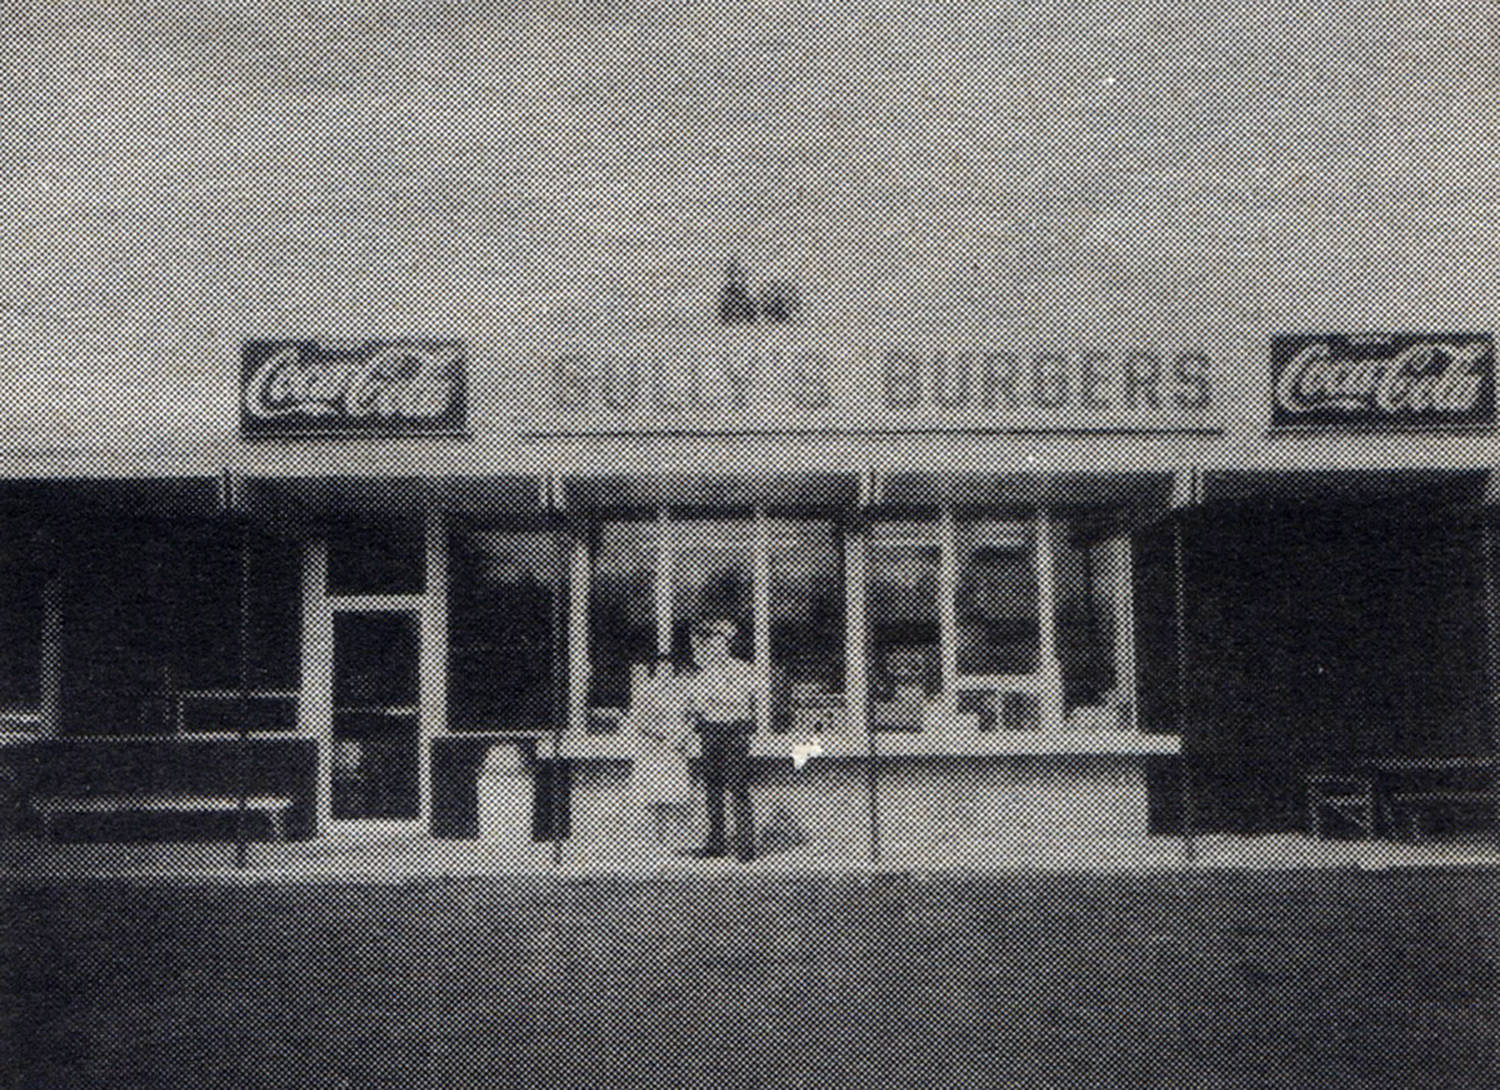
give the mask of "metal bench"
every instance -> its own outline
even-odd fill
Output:
[[[1494,810],[1500,810],[1500,796],[1489,790],[1432,790],[1428,791],[1398,791],[1390,793],[1385,797],[1392,817],[1399,815],[1406,817],[1406,827],[1412,839],[1423,839],[1426,833],[1422,818],[1435,810],[1454,807],[1487,806]]]
[[[1500,796],[1497,792],[1496,761],[1490,757],[1436,756],[1432,757],[1382,757],[1358,759],[1340,768],[1325,768],[1307,775],[1309,829],[1319,839],[1326,834],[1325,816],[1336,815],[1371,839],[1394,830],[1404,816],[1407,833],[1418,840],[1424,835],[1423,817],[1445,807],[1491,806],[1500,817]]]
[[[54,820],[59,816],[88,814],[237,813],[241,802],[239,796],[171,793],[144,793],[140,794],[49,796],[32,799],[32,808],[41,821],[44,835],[51,838]],[[267,814],[273,837],[278,841],[286,839],[286,816],[294,802],[286,796],[252,795],[245,799],[245,811]]]
[[[1312,835],[1318,839],[1323,839],[1326,833],[1325,814],[1335,814],[1359,830],[1364,837],[1374,838],[1380,821],[1379,803],[1373,774],[1355,772],[1343,773],[1322,772],[1307,775],[1309,825]]]

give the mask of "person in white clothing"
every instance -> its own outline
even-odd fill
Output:
[[[692,631],[693,668],[680,679],[680,691],[685,709],[701,738],[708,815],[708,835],[701,854],[714,858],[727,854],[726,794],[732,800],[734,819],[734,851],[739,861],[748,862],[755,856],[755,832],[750,786],[750,738],[755,729],[757,682],[753,665],[733,656],[731,648],[739,630],[731,619],[717,618],[697,623]]]
[[[631,784],[637,799],[652,817],[654,838],[659,845],[666,842],[671,829],[690,827],[696,792],[688,760],[690,735],[670,658],[664,656],[650,664],[642,663],[633,668],[631,701],[626,730],[635,740]]]

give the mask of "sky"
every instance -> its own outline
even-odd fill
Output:
[[[0,2],[0,327],[12,392],[72,388],[80,361],[110,357],[127,369],[153,358],[162,374],[220,372],[245,336],[444,334],[502,343],[698,321],[728,259],[798,282],[819,322],[857,331],[973,324],[1021,337],[1059,326],[1146,334],[1179,327],[1242,338],[1267,328],[1494,327],[1500,171],[1500,22],[1484,3],[1053,0],[1007,4],[923,0],[481,3],[207,0],[196,4],[75,2],[64,9]]]

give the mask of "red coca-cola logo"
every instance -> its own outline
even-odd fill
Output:
[[[339,431],[385,430],[405,425],[448,428],[462,425],[464,378],[462,346],[448,342],[382,342],[348,348],[329,348],[310,342],[252,342],[246,349],[242,378],[241,427],[248,434],[271,434],[304,429]]]
[[[1433,337],[1404,335],[1385,338],[1315,337],[1279,337],[1272,348],[1275,361],[1274,424],[1285,426],[1309,423],[1341,423],[1358,420],[1435,424],[1493,424],[1494,410],[1494,342],[1488,335]]]

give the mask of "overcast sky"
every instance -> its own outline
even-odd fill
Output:
[[[857,326],[974,319],[1022,330],[1068,322],[1232,330],[1320,322],[1351,328],[1430,323],[1493,326],[1497,229],[1497,32],[1492,4],[1354,0],[1277,3],[1049,0],[1007,5],[951,0],[669,3],[400,3],[258,0],[44,5],[6,2],[0,165],[0,334],[15,352],[115,351],[199,362],[252,334],[415,332],[536,337],[626,317],[693,312],[729,256],[795,277],[830,320]]]

